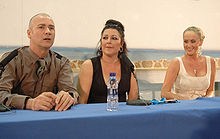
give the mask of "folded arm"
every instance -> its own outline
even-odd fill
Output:
[[[192,96],[186,95],[178,94],[174,92],[171,92],[171,90],[176,79],[178,75],[180,68],[180,64],[177,58],[174,58],[171,62],[166,73],[166,74],[162,88],[161,93],[161,97],[165,97],[167,99],[176,99],[180,100],[185,99],[193,99],[198,97],[199,96],[193,95]]]
[[[79,96],[78,92],[77,91],[74,87],[74,77],[72,69],[69,63],[69,60],[65,59],[61,59],[61,68],[58,75],[58,80],[57,84],[59,93],[58,95],[57,93],[56,104],[55,110],[61,111],[66,110],[71,106],[75,104],[78,104]]]

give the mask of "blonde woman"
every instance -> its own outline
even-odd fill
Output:
[[[198,97],[213,97],[214,95],[214,86],[216,71],[216,67],[214,59],[208,56],[205,56],[201,55],[201,48],[205,37],[201,29],[197,27],[193,26],[191,26],[186,29],[183,33],[183,41],[185,53],[185,55],[173,59],[170,64],[167,71],[161,93],[161,97],[165,97],[167,99],[176,99],[180,100],[185,99],[195,99]],[[174,83],[174,92],[170,92],[172,87]]]

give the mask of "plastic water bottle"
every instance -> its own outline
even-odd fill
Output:
[[[116,78],[116,73],[110,73],[110,77],[108,81],[107,90],[107,111],[118,111],[118,82]]]

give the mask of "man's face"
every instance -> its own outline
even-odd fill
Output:
[[[30,39],[30,46],[32,47],[44,49],[48,49],[53,45],[55,36],[55,28],[53,20],[50,17],[46,16],[38,15],[31,21],[30,26],[27,32]]]

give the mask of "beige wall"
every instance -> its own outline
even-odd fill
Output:
[[[125,25],[127,43],[130,48],[146,48],[169,49],[182,49],[182,33],[185,28],[191,25],[196,25],[200,27],[204,30],[206,37],[204,44],[204,49],[220,49],[220,41],[219,37],[220,31],[220,0],[135,0],[137,1],[130,0],[0,0],[0,18],[1,20],[0,25],[1,29],[0,34],[0,46],[5,45],[28,45],[28,39],[26,35],[26,31],[29,19],[34,15],[40,12],[45,12],[50,14],[54,18],[56,25],[56,37],[55,46],[95,47],[99,39],[101,30],[103,27],[106,20],[111,18],[119,20]]]

